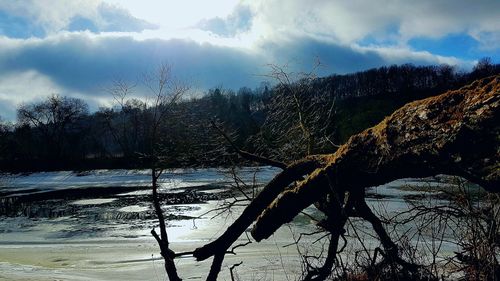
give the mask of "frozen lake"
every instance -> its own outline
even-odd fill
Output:
[[[0,192],[0,280],[165,280],[158,248],[149,231],[157,224],[150,203],[149,172],[145,170],[99,170],[80,173],[65,171],[2,176]],[[168,221],[168,233],[174,251],[190,251],[219,236],[241,211],[241,207],[237,207],[214,218],[215,213],[207,213],[238,194],[234,192],[233,179],[228,170],[212,169],[178,169],[165,172],[161,179],[161,195],[169,204],[164,206]],[[229,280],[229,266],[244,261],[236,270],[243,279],[282,280],[299,276],[301,268],[296,247],[284,247],[301,233],[315,231],[315,227],[307,216],[298,217],[290,227],[283,227],[270,239],[238,249],[237,254],[227,256],[220,279]],[[418,195],[423,192],[402,190],[403,185],[443,185],[438,179],[417,180],[406,179],[369,189],[369,203],[375,209],[391,214],[407,209],[405,196]],[[196,280],[205,279],[211,261],[197,263],[190,256],[176,260],[180,274],[186,280]],[[242,181],[251,185],[262,186],[276,174],[279,170],[265,167],[261,168],[243,168],[237,171]],[[300,241],[306,244],[316,239],[313,235]],[[315,216],[319,214],[313,206],[306,211]]]

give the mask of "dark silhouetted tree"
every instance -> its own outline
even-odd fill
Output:
[[[43,101],[25,104],[18,107],[17,112],[18,122],[20,126],[26,125],[34,130],[40,144],[39,148],[42,152],[44,157],[51,157],[55,159],[61,159],[70,155],[72,152],[78,150],[73,145],[80,140],[79,137],[82,133],[85,125],[80,122],[88,115],[88,106],[84,101],[80,99],[56,95],[51,95]]]

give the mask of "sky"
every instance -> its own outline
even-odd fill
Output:
[[[175,78],[189,85],[197,92],[220,86],[237,90],[241,86],[256,87],[267,79],[264,75],[269,72],[269,64],[284,66],[291,72],[310,71],[317,60],[321,61],[321,67],[317,71],[319,76],[348,73],[386,65],[412,63],[416,65],[449,64],[468,71],[481,57],[490,57],[496,63],[500,62],[500,0],[378,0],[316,0],[312,1],[300,0],[107,0],[0,0],[0,119],[15,121],[16,109],[20,104],[39,101],[52,93],[81,98],[90,104],[91,109],[111,105],[112,99],[106,90],[116,78],[140,85],[142,74],[151,72],[162,63],[170,64]],[[137,86],[137,96],[145,89]]]

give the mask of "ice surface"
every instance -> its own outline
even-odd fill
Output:
[[[164,272],[156,243],[150,234],[150,230],[157,225],[150,200],[150,176],[148,170],[98,170],[81,173],[67,171],[35,173],[24,175],[9,175],[0,189],[0,199],[6,207],[10,203],[19,207],[15,212],[0,216],[0,280],[164,280]],[[239,249],[236,256],[229,255],[223,267],[222,279],[229,280],[228,267],[235,263],[244,262],[237,270],[243,280],[271,279],[282,280],[300,274],[300,260],[295,247],[283,247],[303,232],[316,231],[314,224],[308,216],[300,215],[291,227],[283,227],[268,240]],[[217,212],[208,212],[219,207],[221,202],[211,200],[189,204],[179,203],[163,206],[168,218],[168,232],[172,247],[176,251],[190,251],[217,237],[240,213],[243,208],[239,207],[212,218]],[[172,196],[191,192],[215,195],[231,187],[232,180],[229,170],[212,169],[178,169],[165,171],[161,179],[161,192]],[[405,179],[368,189],[369,203],[374,209],[393,214],[409,208],[403,196],[419,194],[423,192],[409,189],[402,190],[401,186],[434,186],[443,185],[440,179]],[[209,262],[198,263],[191,258],[187,257],[177,260],[179,271],[185,280],[205,278],[210,266]],[[261,185],[269,181],[279,170],[267,167],[261,168],[246,167],[239,170],[240,177],[246,182]],[[302,243],[307,244],[319,237],[302,237]],[[319,212],[312,207],[305,210],[314,216],[319,216]],[[376,245],[377,241],[368,239],[367,243]],[[243,235],[239,242],[245,242],[247,238]],[[18,198],[26,198],[22,203],[17,202]],[[43,193],[43,200],[35,201]],[[453,245],[445,245],[451,252]]]

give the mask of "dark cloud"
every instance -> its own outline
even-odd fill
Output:
[[[62,37],[57,40],[46,40],[36,43],[28,43],[12,49],[4,56],[4,60],[0,60],[0,70],[4,73],[34,70],[49,77],[56,83],[66,88],[91,94],[98,88],[114,78],[119,77],[132,81],[143,73],[152,69],[164,61],[171,64],[175,72],[182,80],[189,80],[197,86],[207,88],[222,84],[228,87],[236,87],[255,84],[257,79],[254,75],[257,71],[258,63],[263,60],[239,50],[226,47],[220,47],[208,44],[200,44],[190,41],[177,39],[169,40],[159,40],[159,39],[140,41],[135,40],[130,37],[114,37],[92,38],[87,34],[82,33]]]
[[[383,66],[393,64],[398,64],[411,63],[417,65],[423,65],[440,64],[447,61],[452,64],[458,60],[437,57],[429,53],[416,53],[406,49],[390,49],[364,48],[353,45],[343,45],[323,40],[307,37],[290,36],[286,41],[267,41],[260,46],[261,49],[268,52],[273,59],[272,63],[283,65],[288,64],[291,71],[310,71],[317,60],[320,61],[323,67],[319,68],[317,75],[321,76],[325,76],[333,74],[345,74]]]
[[[250,30],[252,23],[253,14],[249,6],[242,5],[238,5],[235,9],[232,14],[231,14],[225,18],[216,17],[214,18],[203,20],[195,26],[202,30],[209,31],[220,36],[225,37],[234,37],[236,34]]]
[[[277,64],[288,64],[294,67],[294,71],[307,71],[311,69],[315,60],[319,60],[324,67],[320,69],[318,75],[324,76],[334,73],[340,74],[353,72],[383,65],[387,63],[380,55],[373,51],[361,52],[348,46],[343,46],[310,38],[295,38],[287,44],[268,42],[262,45],[261,48],[272,52],[272,56]]]
[[[193,41],[176,39],[168,40],[155,39],[139,41],[129,37],[94,37],[82,33],[63,36],[58,39],[45,40],[35,43],[28,42],[7,50],[0,62],[0,73],[6,74],[33,70],[50,78],[52,82],[66,89],[87,95],[96,96],[103,94],[101,88],[117,77],[131,81],[136,81],[144,73],[153,69],[164,61],[171,64],[175,75],[197,88],[207,89],[219,85],[235,89],[243,86],[256,87],[264,78],[260,75],[269,70],[264,67],[269,63],[283,64],[288,63],[303,71],[311,68],[306,65],[318,57],[326,67],[318,74],[322,76],[334,73],[346,73],[389,64],[411,62],[417,64],[437,63],[426,59],[404,57],[393,60],[389,60],[375,51],[357,49],[308,38],[296,38],[290,41],[267,43],[260,46],[261,51],[260,55],[233,48],[197,43]]]

